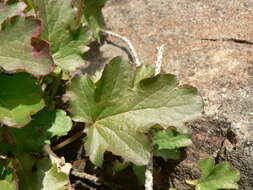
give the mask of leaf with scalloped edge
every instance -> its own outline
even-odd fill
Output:
[[[14,75],[10,75],[0,74],[0,123],[12,127],[22,127],[28,123],[29,123],[31,119],[30,116],[36,113],[40,110],[45,106],[44,102],[42,98],[42,91],[40,86],[33,77],[26,73],[18,73]]]
[[[195,182],[195,190],[209,190],[230,189],[238,189],[238,185],[237,182],[238,182],[240,178],[240,174],[238,170],[231,168],[229,163],[223,163],[215,165],[215,162],[213,158],[205,158],[207,159],[203,159],[198,162],[198,166],[201,170],[201,178]]]
[[[184,123],[190,120],[200,117],[202,109],[202,100],[195,88],[188,86],[178,86],[178,82],[175,76],[170,74],[161,74],[154,77],[147,66],[141,66],[136,68],[129,63],[119,58],[115,58],[106,66],[101,78],[98,82],[94,83],[86,76],[78,76],[73,79],[67,91],[67,95],[70,101],[70,111],[73,120],[80,122],[85,122],[91,124],[87,129],[87,138],[85,146],[86,151],[93,163],[100,166],[103,161],[103,155],[106,150],[121,156],[125,159],[139,165],[146,165],[150,159],[151,142],[144,133],[148,132],[151,127],[158,124],[165,128],[173,126],[179,131],[185,133],[188,131]]]
[[[73,29],[73,25],[75,25],[77,13],[73,7],[71,0],[37,0],[33,2],[37,17],[41,19],[44,27],[42,32],[41,37],[49,42],[51,46],[51,53],[53,57],[56,64],[61,67],[64,71],[68,72],[72,72],[87,65],[83,58],[83,54],[88,50],[87,44],[88,45],[92,39],[92,34],[90,30],[82,27],[76,28],[78,29]]]
[[[22,13],[26,7],[26,4],[22,2],[15,3],[8,5],[4,3],[1,3],[0,1],[0,28],[1,30],[1,25],[5,19],[6,20],[8,18],[18,15]]]
[[[41,31],[41,22],[33,17],[32,16],[26,17],[19,16],[15,16],[5,21],[2,26],[2,31],[0,31],[0,50],[0,67],[7,71],[11,72],[24,71],[29,73],[35,76],[47,75],[54,69],[54,65],[51,57],[49,54],[49,44],[45,41],[41,40],[38,36]]]
[[[50,144],[50,139],[55,136],[61,136],[66,135],[69,130],[71,129],[72,125],[71,119],[63,110],[53,111],[49,111],[45,108],[32,117],[32,121],[26,126],[22,128],[18,129],[15,128],[3,129],[0,128],[0,134],[1,132],[4,134],[8,133],[10,139],[11,137],[11,142],[8,142],[9,139],[2,140],[0,147],[1,151],[23,152],[40,151],[45,144]]]

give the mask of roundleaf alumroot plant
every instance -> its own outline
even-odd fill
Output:
[[[49,148],[53,142],[60,143],[54,147],[65,149],[63,146],[79,137],[86,135],[84,142],[85,152],[91,162],[96,166],[102,167],[105,152],[109,151],[120,157],[127,163],[134,163],[133,167],[148,165],[153,156],[157,156],[167,159],[180,159],[180,148],[185,147],[191,144],[191,134],[184,123],[200,118],[203,106],[202,100],[198,93],[196,88],[186,85],[180,86],[175,76],[164,72],[156,73],[153,65],[144,65],[136,66],[130,62],[118,57],[112,59],[101,72],[101,77],[97,78],[84,73],[84,69],[89,66],[84,55],[89,49],[89,45],[95,41],[100,42],[100,34],[103,30],[104,22],[101,10],[108,0],[30,0],[20,1],[6,0],[0,2],[0,131],[0,190],[59,190],[70,189],[71,183],[69,179],[71,167],[71,163],[65,163],[64,158],[60,158]],[[224,165],[215,166],[212,160],[200,161],[199,167],[204,171],[200,180],[192,182],[198,190],[212,190],[228,188],[237,188],[238,173]],[[77,135],[72,136],[75,126],[85,126]],[[227,185],[222,185],[222,181],[227,181]],[[71,140],[62,142],[66,138]]]

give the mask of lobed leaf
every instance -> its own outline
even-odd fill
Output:
[[[146,165],[150,157],[151,144],[148,138],[145,134],[152,126],[158,124],[165,128],[172,126],[176,127],[178,131],[186,133],[187,129],[184,124],[187,121],[195,119],[201,115],[202,107],[202,101],[195,88],[188,86],[178,86],[178,82],[174,75],[164,74],[153,76],[147,66],[143,66],[135,68],[125,61],[120,58],[115,58],[106,66],[101,78],[98,82],[94,83],[86,76],[75,77],[68,89],[67,95],[70,100],[70,111],[75,121],[91,123],[87,130],[87,140],[85,145],[86,151],[93,163],[97,165],[101,165],[103,161],[103,155],[106,150],[110,151],[138,165]]]
[[[55,136],[61,136],[66,135],[71,128],[72,124],[70,117],[66,115],[65,111],[60,110],[56,111],[48,111],[44,109],[32,117],[33,120],[26,126],[20,129],[14,129],[16,128],[9,129],[4,133],[8,133],[11,139],[12,139],[11,143],[6,144],[2,142],[1,146],[0,146],[2,150],[6,150],[10,151],[11,150],[17,152],[22,152],[39,151],[46,144],[50,144],[50,139]],[[1,132],[6,129],[0,129]]]
[[[22,127],[28,123],[29,123],[31,119],[30,116],[36,113],[40,110],[45,106],[44,102],[42,98],[42,91],[40,87],[37,83],[36,80],[26,73],[19,73],[12,76],[3,74],[0,74],[0,123],[12,127]]]
[[[88,50],[87,46],[91,40],[92,36],[91,31],[82,27],[76,29],[72,29],[75,24],[76,26],[76,19],[77,13],[73,8],[71,0],[34,0],[33,2],[37,17],[43,21],[43,32],[41,33],[41,37],[49,42],[51,46],[51,53],[54,59],[55,63],[59,66],[65,71],[70,72],[74,71],[79,68],[86,66],[86,64],[83,58],[83,54]]]
[[[41,25],[40,21],[31,16],[29,17],[16,16],[6,20],[2,26],[2,31],[0,31],[0,42],[1,40],[0,49],[0,67],[9,72],[15,72],[24,71],[36,76],[46,75],[50,73],[54,68],[53,62],[51,57],[49,54],[49,44],[37,37],[40,33],[41,29]]]
[[[201,177],[197,182],[195,189],[198,190],[209,190],[230,189],[238,189],[238,185],[237,183],[240,179],[239,175],[240,175],[238,171],[237,170],[230,167],[229,163],[223,163],[215,165],[215,161],[211,158],[206,158],[208,159],[203,159],[199,161],[198,166],[201,169],[202,173]]]
[[[48,158],[44,158],[40,160],[37,158],[29,154],[19,154],[18,157],[18,162],[17,175],[20,182],[19,187],[20,190],[67,190],[68,188],[69,181],[68,176],[64,173],[60,172],[57,167],[56,164],[51,163],[51,162]]]

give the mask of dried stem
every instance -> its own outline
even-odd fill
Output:
[[[57,150],[71,143],[76,140],[82,136],[83,136],[83,133],[79,131],[79,132],[69,138],[58,144],[53,147],[52,150]]]

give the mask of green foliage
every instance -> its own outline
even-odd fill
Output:
[[[3,74],[0,74],[0,84],[1,82],[0,91],[0,122],[8,126],[15,127],[21,127],[27,124],[31,120],[30,115],[36,113],[44,107],[44,102],[42,98],[42,91],[40,86],[36,82],[36,80],[26,73],[19,73],[11,76]]]
[[[26,7],[26,5],[24,3],[20,2],[9,5],[7,5],[3,3],[0,2],[0,28],[1,30],[1,26],[2,22],[6,20],[7,18],[12,17],[16,15],[18,15],[23,12]]]
[[[50,143],[50,139],[55,136],[61,136],[66,135],[69,130],[71,129],[72,125],[70,117],[66,116],[66,114],[63,110],[58,111],[54,111],[42,110],[38,114],[34,115],[31,122],[26,126],[24,128],[18,129],[13,128],[11,129],[0,128],[0,133],[8,133],[9,135],[15,143],[14,147],[10,141],[7,145],[3,141],[0,145],[1,151],[6,150],[5,151],[9,150],[17,152],[29,152],[39,150],[46,144]]]
[[[237,170],[230,167],[229,163],[223,163],[215,165],[215,161],[211,158],[206,158],[208,159],[203,159],[199,161],[198,166],[201,170],[201,175],[200,179],[195,182],[195,190],[209,190],[230,189],[238,189],[238,185],[237,182],[238,182],[240,178],[239,173]]]
[[[105,5],[108,0],[85,0],[84,12],[84,16],[87,23],[91,28],[96,38],[99,39],[99,33],[102,28],[104,25],[104,19],[101,10]]]
[[[144,185],[145,183],[145,166],[139,166],[133,165],[132,167],[133,171],[137,178],[140,185]]]
[[[41,37],[49,42],[51,46],[51,55],[53,56],[55,63],[59,66],[65,71],[72,72],[79,68],[84,67],[86,64],[83,59],[83,54],[89,49],[85,46],[91,42],[92,36],[91,31],[87,28],[79,27],[81,28],[72,29],[75,24],[75,20],[77,13],[73,8],[70,0],[48,0],[50,1],[42,0],[34,0],[34,5],[37,17],[43,21],[43,32],[41,33]]]
[[[104,153],[108,151],[120,156],[129,163],[115,162],[114,171],[122,170],[132,163],[141,166],[133,166],[133,170],[143,185],[145,166],[153,155],[162,157],[166,159],[180,159],[180,148],[185,147],[191,144],[190,135],[185,123],[201,116],[202,108],[202,100],[195,88],[186,85],[179,86],[176,77],[170,74],[154,74],[154,67],[149,65],[136,67],[118,57],[106,65],[101,76],[97,73],[89,77],[83,74],[74,77],[75,73],[81,73],[87,65],[84,55],[92,41],[99,40],[99,33],[103,30],[104,22],[102,10],[108,0],[26,0],[21,2],[15,1],[0,1],[0,130],[0,189],[7,190],[67,190],[70,184],[68,174],[61,172],[59,164],[53,158],[53,154],[43,148],[54,142],[61,143],[61,136],[66,136],[72,127],[85,123],[86,129],[85,150],[91,161],[98,166],[102,166]],[[200,162],[199,166],[203,171],[203,175],[196,185],[196,189],[203,190],[214,190],[222,188],[237,188],[236,182],[239,178],[238,173],[226,164],[214,166],[209,160]],[[51,156],[43,154],[42,150]],[[69,102],[65,101],[67,96]]]
[[[179,148],[182,148],[188,146],[192,144],[191,138],[191,134],[182,134],[178,133],[175,129],[168,129],[166,130],[157,130],[155,131],[153,136],[154,150],[154,156],[158,156],[164,158],[165,160],[168,159],[176,159],[176,160],[180,158],[180,152]]]
[[[18,154],[17,159],[16,167],[17,173],[18,176],[21,181],[20,182],[20,187],[19,185],[20,190],[67,190],[69,181],[67,175],[59,171],[56,165],[57,164],[52,163],[48,158],[44,158],[40,160],[35,160],[37,159],[33,156],[28,154]]]
[[[28,17],[19,16],[15,16],[4,21],[2,25],[2,29],[0,33],[0,42],[1,40],[0,49],[0,65],[4,70],[12,72],[17,71],[25,71],[32,74],[36,76],[46,75],[50,73],[53,69],[53,62],[49,54],[49,44],[39,38],[38,39],[39,32],[41,29],[41,22],[32,16]]]
[[[68,176],[64,173],[58,171],[56,164],[51,164],[49,160],[45,159],[37,163],[37,171],[34,176],[36,181],[35,186],[33,189],[34,190],[67,190],[68,188],[68,182],[69,184]]]
[[[88,137],[85,146],[87,153],[94,164],[101,166],[104,152],[108,150],[138,165],[146,165],[150,158],[150,154],[151,144],[148,138],[144,133],[148,132],[150,128],[156,124],[159,124],[165,128],[170,126],[174,126],[180,131],[184,132],[187,131],[184,122],[195,119],[199,117],[202,109],[202,103],[201,99],[197,94],[196,89],[188,86],[182,86],[178,87],[178,82],[174,75],[164,74],[151,77],[149,72],[143,72],[144,67],[134,68],[127,62],[119,58],[115,58],[106,67],[100,80],[94,84],[87,76],[77,77],[73,79],[68,91],[71,106],[70,111],[75,121],[90,123],[87,134]]]
[[[15,185],[13,183],[13,173],[12,169],[7,165],[10,163],[6,162],[2,161],[4,160],[0,160],[0,189],[7,190],[15,190]]]

